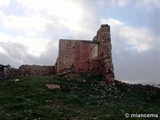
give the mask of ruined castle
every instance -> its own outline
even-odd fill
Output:
[[[70,72],[87,72],[94,73],[103,74],[106,79],[106,81],[110,83],[114,83],[114,70],[112,60],[112,55],[111,50],[112,48],[111,43],[110,30],[110,26],[106,24],[105,25],[101,25],[101,27],[98,31],[96,36],[94,37],[92,41],[80,40],[69,40],[61,39],[59,42],[59,51],[58,56],[55,67],[57,72],[57,73]]]
[[[47,66],[27,65],[23,65],[18,68],[20,69],[8,68],[8,69],[5,74],[6,74],[6,77],[13,77],[37,75],[46,75],[57,74],[61,74],[71,72],[76,72],[74,73],[80,72],[84,72],[96,74],[102,74],[106,78],[106,82],[110,83],[114,83],[114,70],[112,62],[112,52],[111,54],[112,47],[111,43],[110,26],[107,24],[103,24],[105,25],[101,25],[100,29],[97,31],[97,35],[92,39],[94,40],[71,40],[61,39],[59,42],[59,49],[57,61],[56,60],[55,66]]]

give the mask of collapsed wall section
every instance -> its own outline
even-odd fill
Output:
[[[14,68],[10,68],[6,69],[5,74],[5,75],[8,79],[10,77],[14,77],[29,76],[44,76],[56,74],[55,67],[53,66],[49,66],[33,65],[21,65],[18,69]]]

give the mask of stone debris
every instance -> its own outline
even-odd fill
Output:
[[[21,81],[18,79],[13,80],[16,82],[17,82]]]
[[[47,103],[51,103],[53,101],[51,100],[46,100]]]
[[[61,89],[60,86],[61,85],[55,84],[46,84],[46,87],[49,89]]]
[[[147,85],[137,84],[131,84],[119,81],[118,80],[116,84],[119,85],[126,87],[128,87],[128,91],[132,91],[141,92],[146,92],[144,93],[148,92],[146,93],[154,92],[152,93],[156,92],[154,93],[158,92],[156,91],[160,92],[160,88],[156,87],[152,86],[154,85],[149,85],[145,84]]]

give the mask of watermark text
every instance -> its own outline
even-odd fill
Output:
[[[143,113],[145,114],[135,113],[133,114],[129,113],[125,113],[125,117],[128,118],[158,118],[158,114],[151,114],[145,113],[147,114]]]

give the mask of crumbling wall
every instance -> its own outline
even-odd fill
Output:
[[[76,40],[60,40],[59,45],[59,53],[56,64],[56,69],[57,73],[61,73],[69,71],[79,72],[83,72],[100,73],[104,75],[106,79],[106,81],[112,84],[113,83],[114,85],[114,69],[112,61],[112,56],[111,49],[112,51],[110,32],[110,26],[106,24],[105,25],[101,25],[101,28],[97,31],[97,35],[94,37],[92,41]]]
[[[57,73],[61,73],[70,71],[73,72],[98,72],[99,62],[97,59],[98,57],[98,53],[97,49],[98,47],[98,43],[93,41],[75,40],[60,40],[59,43],[59,53],[56,65]]]
[[[93,39],[93,41],[95,41],[99,42],[99,55],[98,55],[100,63],[100,69],[101,73],[105,76],[107,81],[110,83],[114,83],[114,69],[112,61],[112,52],[111,54],[112,48],[111,42],[110,31],[110,26],[106,24],[105,25],[101,25],[101,27],[98,31],[96,36]]]
[[[32,65],[21,65],[18,69],[12,68],[8,68],[5,72],[6,77],[14,77],[29,76],[44,76],[56,74],[55,67],[53,66],[48,66]]]

